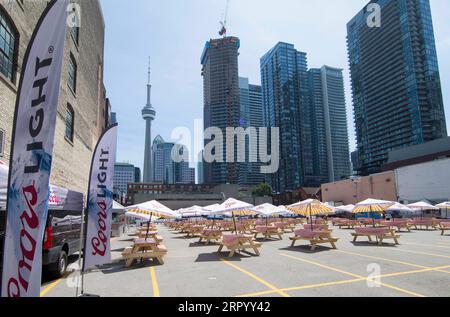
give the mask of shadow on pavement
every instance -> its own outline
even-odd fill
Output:
[[[278,249],[284,251],[289,251],[305,253],[312,254],[324,252],[327,252],[333,250],[332,248],[329,248],[321,246],[317,246],[315,250],[313,251],[311,250],[311,246],[307,245],[302,245],[298,246],[282,248]]]
[[[233,258],[229,258],[228,256],[229,252],[223,252],[219,253],[215,252],[213,253],[207,253],[199,254],[195,262],[199,263],[202,262],[221,262],[223,258],[224,259],[231,262],[239,262],[243,259],[251,257],[251,255],[249,252],[249,256],[244,256],[241,254],[236,253]]]

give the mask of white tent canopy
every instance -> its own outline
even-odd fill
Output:
[[[449,208],[450,208],[450,202],[444,202],[435,206],[442,209]]]
[[[114,212],[118,212],[125,211],[125,207],[120,204],[117,202],[113,200],[113,210]]]
[[[266,203],[253,208],[252,210],[253,210],[257,213],[262,216],[267,217],[275,216],[293,214],[283,206],[278,206],[278,207],[271,204]]]
[[[356,207],[361,206],[379,205],[382,206],[390,206],[394,204],[395,203],[391,201],[381,200],[369,198],[356,204]]]
[[[230,198],[223,203],[211,214],[216,215],[226,215],[226,213],[230,213],[238,211],[252,210],[254,207],[253,205],[242,201],[237,200],[233,198]]]
[[[385,210],[388,211],[397,211],[402,212],[411,213],[414,211],[409,207],[399,203],[396,203],[389,208]]]
[[[440,210],[440,208],[434,206],[424,201],[422,201],[411,204],[410,204],[406,206],[414,210],[419,210],[423,211],[430,210]]]
[[[180,214],[178,214],[162,204],[154,200],[147,202],[131,206],[125,208],[127,216],[136,218],[148,221],[151,219],[166,218],[178,218]]]
[[[197,207],[196,205],[189,208],[183,209],[178,210],[178,213],[183,217],[198,217],[207,216],[211,214],[211,211],[205,208],[198,206]]]
[[[355,207],[355,205],[351,204],[350,205],[346,205],[337,207],[334,207],[336,213],[343,212],[351,213]]]

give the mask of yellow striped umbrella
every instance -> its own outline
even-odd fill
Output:
[[[334,209],[325,204],[317,200],[309,199],[286,207],[286,208],[296,214],[301,215],[305,217],[309,216],[311,224],[311,228],[313,231],[312,220],[312,216],[322,215],[326,214],[330,214]]]
[[[376,213],[383,214],[387,209],[393,205],[394,205],[394,202],[381,200],[371,199],[367,199],[357,204],[353,210],[354,215],[355,214],[362,213],[369,213],[372,215],[373,225],[375,228],[375,219],[372,214]]]

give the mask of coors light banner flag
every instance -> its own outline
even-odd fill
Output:
[[[116,160],[117,124],[108,129],[104,134],[99,141],[94,153],[91,168],[88,199],[88,205],[85,241],[83,271],[98,265],[106,264],[111,262],[110,243],[112,215],[113,197],[113,185],[114,165]]]
[[[39,20],[33,34],[24,57],[15,110],[8,190],[7,212],[2,279],[2,297],[39,297],[41,284],[42,243],[48,209],[49,181],[52,159],[54,138],[66,28],[68,2],[64,0],[50,2]]]

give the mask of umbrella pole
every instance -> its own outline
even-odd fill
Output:
[[[312,208],[310,203],[309,208],[310,221],[311,225],[311,231],[315,231],[313,229],[312,214]]]
[[[236,236],[238,234],[237,229],[236,221],[234,212],[232,212],[233,221],[234,225],[235,232]]]
[[[149,223],[148,221],[146,235],[145,241],[147,241],[150,227],[152,218],[152,212],[150,215]]]

